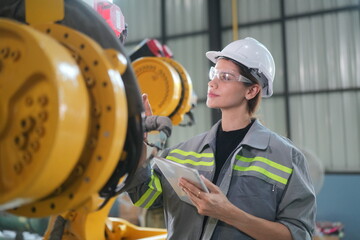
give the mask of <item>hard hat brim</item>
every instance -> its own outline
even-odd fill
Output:
[[[206,51],[206,56],[208,59],[214,63],[216,63],[216,59],[219,57],[225,57],[232,58],[227,56],[226,56],[220,51],[208,51],[207,53]]]

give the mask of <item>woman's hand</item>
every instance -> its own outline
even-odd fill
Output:
[[[153,115],[150,103],[148,99],[148,95],[144,93],[143,95],[142,93],[142,100],[145,113],[145,116],[149,116]]]
[[[145,116],[151,116],[153,115],[150,103],[148,99],[148,95],[144,93],[143,95],[142,93],[142,100],[145,113]],[[147,140],[147,137],[148,133],[146,132],[144,132],[144,140]]]
[[[152,115],[152,111],[151,106],[149,102],[147,94],[142,94],[142,101],[145,113],[145,116],[150,116]],[[144,141],[142,152],[140,159],[139,164],[139,166],[146,166],[147,162],[147,146]],[[144,132],[143,138],[145,142],[146,141],[147,141],[148,132]]]
[[[230,202],[220,189],[220,188],[207,179],[205,177],[201,176],[205,184],[209,191],[209,194],[201,190],[189,181],[183,178],[179,179],[179,185],[183,190],[189,197],[196,207],[199,214],[208,216],[222,220],[227,214],[227,211],[230,210],[233,205]]]
[[[289,240],[293,239],[290,232],[286,226],[280,223],[267,220],[251,215],[238,208],[230,202],[217,186],[203,176],[201,176],[210,193],[203,192],[193,184],[185,179],[181,178],[179,181],[179,186],[182,187],[196,207],[199,214],[204,215],[218,219],[236,228],[252,237],[260,240],[264,239],[268,240],[272,239],[281,240],[279,239]]]

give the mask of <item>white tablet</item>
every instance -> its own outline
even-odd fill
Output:
[[[182,188],[178,186],[179,179],[182,177],[190,181],[203,191],[208,193],[209,192],[207,188],[199,174],[198,170],[183,165],[167,159],[159,157],[154,157],[154,161],[170,184],[181,200],[193,205],[191,201],[187,195],[182,189]]]

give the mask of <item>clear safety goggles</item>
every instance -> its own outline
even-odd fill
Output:
[[[253,82],[247,78],[239,74],[235,74],[230,72],[222,71],[218,71],[215,67],[211,67],[209,71],[209,79],[212,80],[216,77],[220,80],[224,82],[228,82],[237,81],[241,82],[248,83],[252,84]]]

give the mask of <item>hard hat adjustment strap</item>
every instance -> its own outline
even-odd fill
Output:
[[[252,68],[248,69],[250,70],[250,74],[256,79],[263,89],[264,88],[268,86],[268,81],[265,75],[259,71],[259,69]]]

